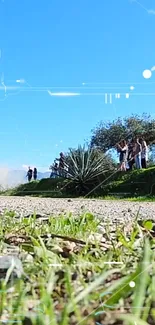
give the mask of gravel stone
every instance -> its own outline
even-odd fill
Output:
[[[0,207],[1,215],[5,210],[10,211],[16,211],[17,215],[29,216],[35,212],[39,218],[44,218],[50,215],[57,216],[63,213],[64,214],[71,212],[75,215],[80,214],[84,212],[89,212],[99,217],[104,221],[108,220],[112,222],[121,222],[126,223],[136,217],[137,213],[139,215],[139,219],[151,219],[155,220],[155,202],[135,202],[125,201],[111,200],[72,199],[68,203],[68,199],[52,198],[31,198],[27,196],[25,197],[16,197],[0,196]],[[80,208],[84,206],[84,210]]]

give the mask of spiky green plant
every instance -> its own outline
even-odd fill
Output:
[[[102,153],[102,152],[92,148],[85,148],[85,146],[79,146],[77,150],[73,149],[70,149],[67,159],[69,167],[68,177],[72,182],[72,186],[73,184],[74,188],[78,194],[83,194],[87,193],[94,187],[100,183],[101,179],[103,179],[108,171],[113,168],[112,162],[108,156]]]

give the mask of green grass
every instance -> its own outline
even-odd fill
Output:
[[[47,178],[48,179],[43,179],[39,181],[33,181],[29,183],[22,184],[14,188],[3,191],[0,192],[0,195],[15,196],[27,196],[27,195],[31,196],[46,197],[68,197],[68,193],[65,191],[68,181],[60,178],[53,179]]]
[[[153,201],[155,194],[155,167],[152,167],[145,170],[135,170],[131,172],[116,172],[110,176],[108,174],[108,179],[101,182],[101,186],[97,187],[95,191],[90,194],[89,198],[94,198],[106,197],[110,196],[110,198],[114,197],[118,199],[119,198],[123,198],[135,201]],[[74,191],[74,187],[69,180],[66,180],[59,178],[55,179],[43,179],[40,181],[23,184],[15,188],[0,192],[0,195],[17,196],[26,196],[24,195],[43,197],[64,198],[75,197],[78,195]]]
[[[8,291],[9,285],[6,281],[1,281],[0,302],[0,319],[2,324],[2,318],[11,322],[27,325],[35,324],[44,325],[74,325],[78,324],[87,325],[99,324],[128,325],[143,325],[155,323],[155,255],[154,251],[155,245],[155,227],[152,221],[140,222],[137,215],[131,224],[121,225],[102,222],[89,212],[75,218],[72,214],[55,217],[51,217],[47,220],[41,221],[33,215],[29,218],[17,218],[15,212],[6,212],[0,219],[0,245],[1,255],[18,249],[23,259],[24,272],[28,277],[23,276],[20,280],[16,280],[13,284],[13,290]]]
[[[103,200],[111,200],[109,201],[113,200],[111,201],[115,200],[124,201],[139,202],[155,202],[155,196],[148,196],[150,195],[146,196],[130,197],[125,197],[118,195],[116,196],[112,195],[108,195],[110,196],[98,197],[98,199]]]
[[[117,192],[125,198],[130,197],[150,197],[155,195],[155,167],[152,167],[145,170],[144,169],[140,170],[135,170],[131,172],[120,173],[116,174],[114,178],[111,181],[110,179],[108,184],[103,184],[100,189],[98,194],[102,196],[107,196],[110,194],[117,196]]]

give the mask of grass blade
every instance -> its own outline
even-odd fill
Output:
[[[140,272],[139,274],[135,292],[135,294],[132,307],[132,313],[136,315],[138,317],[140,317],[142,310],[144,304],[147,287],[150,280],[149,271],[152,266],[150,261],[151,253],[150,245],[148,240],[145,241],[144,250],[144,256],[140,266]]]
[[[140,319],[136,316],[129,314],[125,315],[122,315],[118,317],[120,318],[118,319],[123,320],[128,322],[128,324],[131,324],[131,321],[133,325],[149,325],[148,323],[143,320]]]
[[[86,297],[96,289],[97,289],[100,284],[104,282],[107,278],[108,277],[114,273],[118,272],[121,270],[119,269],[111,269],[113,270],[109,270],[105,272],[105,271],[90,284],[81,292],[76,296],[74,300],[74,304],[76,304],[78,303]],[[72,301],[68,306],[69,311],[71,312],[74,307],[72,303]]]

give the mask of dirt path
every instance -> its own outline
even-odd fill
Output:
[[[6,210],[10,210],[14,211],[18,214],[28,215],[34,213],[34,210],[38,214],[44,217],[45,216],[62,214],[70,212],[77,214],[85,212],[90,212],[94,214],[99,216],[104,219],[126,221],[131,220],[138,212],[141,217],[146,218],[150,218],[155,220],[155,202],[136,202],[100,200],[68,199],[37,198],[27,197],[12,197],[0,196],[0,213]]]

